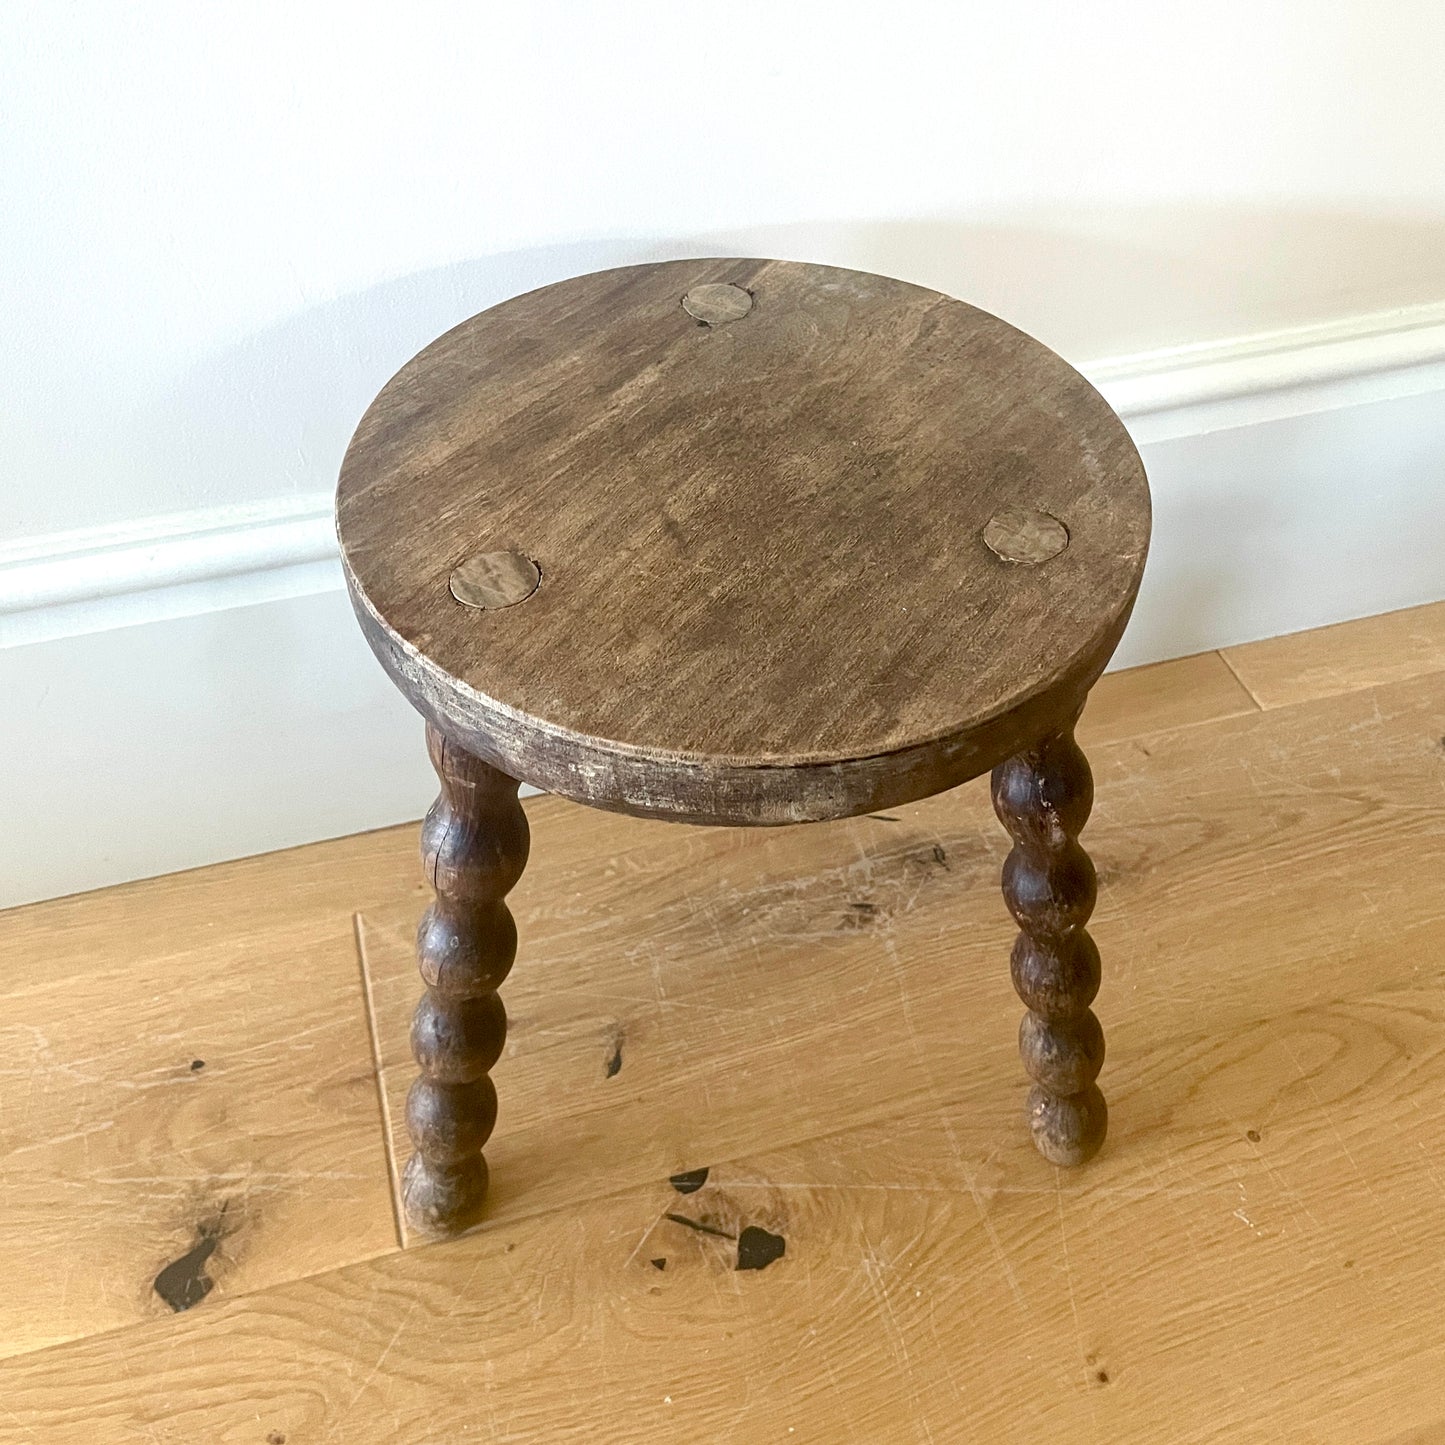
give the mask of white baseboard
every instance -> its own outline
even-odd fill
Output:
[[[11,763],[0,781],[0,907],[419,817],[434,790],[415,718],[392,690],[362,643],[343,594],[327,494],[237,508],[211,509],[0,546],[0,735]],[[1155,538],[1143,593],[1116,663],[1129,666],[1445,597],[1445,303],[1322,325],[1085,364],[1083,368],[1125,418],[1143,451],[1155,498]]]
[[[203,509],[103,527],[59,533],[0,546],[0,649],[203,613],[265,601],[340,590],[343,585],[336,549],[329,494],[274,499],[258,504]]]
[[[1085,372],[1125,420],[1139,445],[1300,416],[1345,407],[1445,390],[1445,301],[1213,342],[1196,343],[1082,364]]]

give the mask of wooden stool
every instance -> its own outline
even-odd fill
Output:
[[[514,961],[517,931],[504,899],[527,863],[529,834],[517,780],[596,806],[649,817],[738,826],[802,823],[888,809],[992,771],[993,805],[1015,844],[1003,868],[1003,895],[1021,930],[1012,954],[1033,1138],[1048,1160],[1075,1165],[1097,1152],[1106,1131],[1102,1029],[1090,1006],[1101,980],[1098,952],[1085,928],[1096,898],[1095,869],[1077,840],[1092,807],[1092,778],[1072,725],[1128,622],[1150,533],[1147,482],[1129,435],[1096,391],[1054,353],[991,315],[924,288],[852,270],[774,261],[712,259],[631,267],[577,278],[510,300],[457,326],[414,358],[381,391],[350,442],[337,491],[338,531],[351,599],[369,643],[397,686],[424,717],[442,793],[422,826],[422,857],[436,897],[420,923],[417,953],[426,987],[411,1032],[420,1073],[406,1103],[413,1153],[402,1180],[407,1218],[422,1230],[454,1231],[475,1221],[488,1183],[482,1150],[497,1117],[489,1071],[503,1050],[506,1018],[497,992]]]

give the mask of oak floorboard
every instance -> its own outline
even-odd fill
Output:
[[[1076,731],[1077,741],[1086,749],[1176,727],[1195,726],[1257,711],[1259,705],[1218,653],[1212,651],[1103,675],[1093,688]]]
[[[1029,1441],[1057,1431],[1087,1442],[1390,1440],[1438,1421],[1445,1335],[1431,1326],[1445,1273],[1437,1243],[1445,1212],[1436,1161],[1445,1131],[1445,995],[1436,979],[1264,1017],[1231,1035],[1174,1036],[1149,1059],[1129,1061],[1114,1083],[1122,1110],[1155,1091],[1178,1102],[1083,1175],[1031,1162],[1025,1142],[993,1141],[937,1106],[716,1166],[700,1189],[682,1196],[663,1180],[260,1292],[185,1316],[42,1352],[0,1367],[0,1440],[176,1441],[439,1442],[460,1440]],[[784,1238],[787,1250],[763,1270],[738,1271],[736,1235],[751,1225]]]
[[[96,1089],[90,1148],[138,1148],[136,1170],[176,1139],[195,1152],[194,1178],[221,1177],[244,1137],[257,1173],[318,1174],[316,1149],[355,1149],[365,1200],[287,1193],[303,1222],[266,1234],[193,1310],[92,1319],[88,1335],[0,1362],[0,1441],[449,1442],[466,1440],[969,1441],[1409,1441],[1444,1437],[1445,1171],[1445,691],[1427,674],[1262,711],[1241,705],[1210,662],[1187,658],[1175,681],[1200,684],[1200,722],[1153,676],[1091,743],[1097,804],[1084,840],[1097,863],[1111,1136],[1095,1162],[1069,1173],[1040,1161],[1026,1135],[998,867],[1006,844],[980,783],[875,818],[775,831],[700,829],[612,817],[549,798],[530,800],[534,860],[513,896],[523,947],[504,992],[511,1015],[487,1220],[463,1239],[396,1250],[352,915],[366,956],[378,1056],[393,1118],[410,1076],[405,1023],[417,991],[410,935],[422,903],[412,828],[389,831],[170,880],[0,916],[0,940],[27,945],[22,985],[9,969],[5,1019],[34,1029],[56,998],[89,1000],[53,1058],[27,1061],[33,1096],[63,1086],[65,1068],[94,1057],[127,1082],[156,1075],[164,1115],[122,1088]],[[170,1032],[177,970],[189,983],[197,1018],[251,1019],[254,1102],[228,1095],[214,1114],[168,1060],[196,1035]],[[63,1143],[55,1130],[19,1177],[26,1230],[73,1223]],[[122,1274],[138,1292],[147,1277],[98,1249],[73,1256],[68,1291],[100,1296]],[[64,1257],[42,1232],[32,1267],[13,1249],[14,1314],[56,1298],[41,1266]],[[766,1269],[738,1271],[736,1234],[751,1224],[787,1242]],[[96,1229],[128,1227],[144,1196],[130,1187],[98,1203]],[[330,1024],[286,1050],[284,1016],[314,1006]],[[325,1232],[363,1229],[360,1257],[327,1267]],[[61,996],[32,962],[64,939]],[[706,1184],[681,1195],[667,1176],[706,1166]],[[304,1081],[319,1067],[339,1081],[311,1098]],[[323,1116],[330,1098],[359,1130]],[[218,930],[189,916],[204,901]]]
[[[378,1099],[351,920],[343,910],[321,915],[286,895],[286,869],[272,863],[272,924],[244,909],[209,908],[218,895],[206,873],[0,913],[0,1279],[0,1354],[18,1353],[129,1324],[395,1249],[392,1197],[378,1139]]]
[[[1445,671],[1445,600],[1226,649],[1221,656],[1261,706],[1272,708]]]

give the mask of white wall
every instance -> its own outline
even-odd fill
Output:
[[[690,253],[776,254],[882,270],[962,295],[1019,322],[1096,376],[1144,440],[1159,503],[1155,561],[1125,657],[1158,656],[1441,595],[1445,371],[1445,8],[1431,0],[1258,0],[1253,3],[736,3],[366,4],[11,3],[0,17],[0,742],[30,767],[0,784],[0,902],[30,897],[403,817],[422,806],[425,767],[401,756],[409,725],[349,633],[326,540],[326,501],[349,430],[380,383],[419,346],[459,318],[520,290],[597,266]],[[48,860],[26,842],[71,805],[89,839]]]
[[[5,143],[0,268],[7,343],[0,351],[0,392],[6,404],[0,538],[330,487],[349,428],[383,379],[441,327],[513,292],[581,270],[661,255],[741,249],[882,269],[978,300],[1080,361],[1441,298],[1445,224],[1445,135],[1440,98],[1445,10],[1436,0],[1258,0],[1229,4],[1087,3],[685,3],[224,3],[10,2],[0,18],[0,90]]]

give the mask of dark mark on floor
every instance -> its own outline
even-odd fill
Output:
[[[649,1261],[653,1267],[660,1271],[665,1270],[667,1262],[666,1258],[654,1258]]]
[[[785,1238],[758,1226],[747,1226],[738,1238],[737,1270],[761,1270],[784,1255],[786,1246]]]
[[[198,1072],[204,1069],[205,1065],[204,1060],[198,1059],[193,1059],[190,1065],[191,1072]]]
[[[716,1226],[668,1211],[664,1216],[667,1220],[682,1225],[695,1231],[731,1240],[738,1238],[729,1232]]]
[[[607,1078],[613,1078],[619,1073],[622,1066],[622,1038],[620,1033],[614,1042],[614,1050],[607,1063],[605,1073]]]
[[[902,821],[898,817],[890,815],[885,815],[869,814],[868,817],[878,821],[882,821],[895,823]],[[1441,742],[1445,742],[1444,738]]]
[[[1096,1382],[1102,1385],[1106,1385],[1110,1382],[1110,1377],[1106,1369],[1099,1369],[1094,1373],[1094,1378]]]
[[[676,1191],[681,1194],[689,1194],[697,1191],[706,1183],[709,1172],[708,1166],[690,1171],[681,1172],[670,1177],[669,1182]]]
[[[932,847],[932,856],[935,863],[942,867],[947,871],[951,871],[948,864],[946,851],[941,844],[935,843]]]
[[[274,1430],[269,1432],[266,1438],[267,1445],[286,1445],[287,1436],[279,1430]]]
[[[1246,1138],[1253,1143],[1258,1143],[1261,1139],[1261,1135],[1259,1131],[1255,1129],[1250,1129],[1246,1131]]]
[[[227,1208],[223,1205],[218,1216],[197,1226],[197,1241],[189,1251],[164,1267],[153,1280],[154,1290],[174,1312],[183,1312],[200,1303],[214,1287],[214,1282],[205,1271],[205,1267],[224,1236],[224,1217]]]

